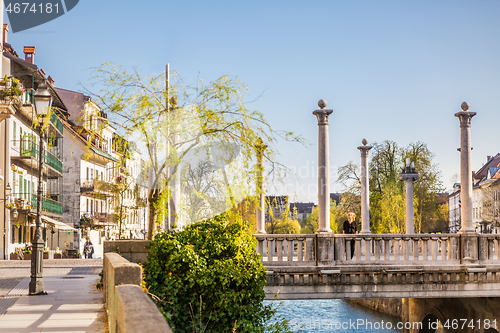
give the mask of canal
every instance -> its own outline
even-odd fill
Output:
[[[329,300],[291,300],[281,301],[282,305],[278,308],[278,313],[288,319],[293,331],[298,332],[300,328],[304,333],[335,332],[352,332],[363,333],[402,332],[402,329],[398,329],[398,324],[401,325],[400,318],[391,316],[375,311],[345,300],[335,299]]]

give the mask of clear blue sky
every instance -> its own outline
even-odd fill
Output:
[[[109,61],[140,69],[144,73],[161,73],[167,62],[189,82],[194,82],[199,74],[206,81],[224,74],[236,75],[250,88],[248,101],[263,93],[262,97],[248,107],[262,111],[274,129],[291,130],[305,137],[310,143],[309,148],[282,142],[277,146],[282,164],[302,169],[299,185],[304,185],[295,198],[302,201],[316,201],[317,193],[307,189],[307,184],[316,184],[316,173],[311,170],[317,160],[317,122],[312,112],[323,97],[334,111],[330,119],[330,161],[332,170],[353,160],[359,162],[360,156],[357,147],[365,136],[370,142],[391,139],[404,146],[413,141],[424,141],[436,155],[446,189],[451,187],[451,177],[459,172],[459,122],[454,116],[463,101],[468,101],[477,115],[472,121],[473,169],[478,170],[489,155],[495,155],[500,149],[496,141],[500,119],[500,2],[495,0],[485,1],[289,1],[110,1],[82,0],[72,11],[53,21],[26,31],[9,35],[9,41],[21,55],[23,45],[36,45],[35,62],[55,79],[57,87],[80,90],[79,82],[88,82],[92,68]],[[332,172],[332,191],[340,189],[335,183],[336,173]],[[295,185],[287,194],[293,195]]]

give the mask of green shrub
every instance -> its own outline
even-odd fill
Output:
[[[263,290],[266,282],[266,271],[255,251],[255,239],[248,231],[248,225],[241,221],[229,223],[222,214],[209,220],[187,226],[183,231],[160,234],[151,242],[148,260],[144,265],[145,284],[150,293],[155,295],[155,302],[167,319],[174,332],[179,333],[204,332],[289,332],[288,323],[282,318],[274,318],[276,310],[272,305],[263,305],[265,294]]]

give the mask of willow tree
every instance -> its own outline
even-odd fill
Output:
[[[238,186],[252,187],[255,174],[255,145],[260,137],[270,146],[264,153],[265,160],[272,165],[276,163],[271,143],[279,137],[292,141],[302,140],[290,132],[282,132],[274,131],[265,120],[263,114],[246,108],[244,98],[247,88],[238,78],[226,75],[207,83],[202,80],[193,85],[185,84],[175,72],[170,80],[165,72],[158,75],[143,75],[137,70],[128,71],[119,65],[104,63],[95,73],[95,83],[101,87],[100,92],[92,94],[104,111],[108,113],[108,121],[115,125],[121,133],[141,148],[148,172],[148,202],[149,208],[148,239],[153,239],[157,224],[162,224],[167,213],[173,213],[166,210],[167,202],[172,202],[174,181],[180,179],[180,170],[183,163],[190,162],[190,166],[183,169],[194,171],[201,165],[208,170],[223,170],[222,182],[225,186],[227,195],[233,205],[237,203],[227,182],[233,182],[232,175],[247,175],[239,179]],[[233,163],[232,173],[227,175],[225,165],[237,156],[237,162]],[[210,165],[202,165],[206,161],[210,161]],[[193,164],[193,159],[199,162]]]

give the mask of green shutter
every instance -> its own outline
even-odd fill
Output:
[[[16,127],[17,125],[15,121],[13,123],[13,145],[16,146],[16,141],[14,141],[18,138],[16,138],[17,132]]]
[[[19,177],[19,188],[20,198],[21,198],[25,197],[23,195],[23,177],[21,174]]]

